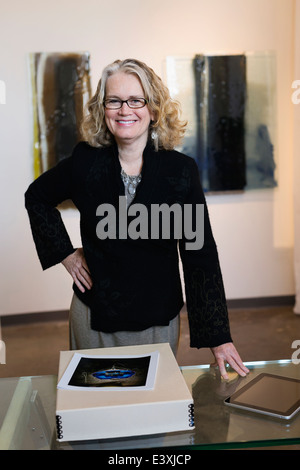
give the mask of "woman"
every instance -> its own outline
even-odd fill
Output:
[[[171,99],[160,78],[145,63],[130,59],[124,61],[117,61],[105,68],[96,92],[88,105],[88,113],[82,125],[84,140],[76,146],[71,157],[64,160],[55,167],[42,175],[28,188],[25,197],[35,243],[43,270],[61,262],[72,276],[74,293],[70,313],[70,327],[71,349],[79,349],[163,342],[169,342],[176,353],[179,333],[179,313],[183,305],[183,301],[178,264],[178,245],[183,266],[190,331],[191,347],[211,347],[223,377],[227,378],[225,362],[229,363],[241,376],[249,371],[243,364],[232,342],[222,279],[215,242],[211,230],[205,200],[194,160],[174,150],[184,135],[185,123],[180,121],[178,104]],[[187,249],[185,232],[179,240],[171,229],[169,237],[128,236],[130,223],[134,223],[134,217],[128,213],[134,206],[145,209],[150,228],[152,223],[151,209],[163,205],[193,208],[193,224],[195,220],[195,207],[204,206],[204,243],[201,249]],[[56,206],[66,199],[71,199],[79,210],[82,242],[82,248],[73,248]],[[126,196],[127,205],[126,222],[128,233],[124,235],[124,222],[120,204]],[[106,218],[104,209],[113,208],[117,217]],[[102,237],[98,230],[102,223]],[[107,224],[106,237],[104,220]]]

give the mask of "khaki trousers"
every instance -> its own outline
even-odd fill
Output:
[[[155,326],[142,331],[124,331],[112,333],[106,333],[93,330],[90,327],[90,308],[87,306],[74,294],[72,300],[70,310],[70,346],[71,350],[86,349],[114,347],[134,345],[152,344],[159,343],[169,343],[174,354],[176,355],[178,346],[180,329],[180,316],[178,315],[172,320],[168,326]]]

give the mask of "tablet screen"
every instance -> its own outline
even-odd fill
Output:
[[[254,379],[231,396],[225,400],[226,404],[249,410],[289,419],[300,409],[300,380],[269,374],[261,374]]]

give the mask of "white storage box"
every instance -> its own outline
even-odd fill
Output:
[[[155,434],[193,429],[194,425],[193,414],[193,401],[191,395],[168,343],[148,345],[61,352],[59,369],[56,410],[57,430],[57,441],[70,441],[114,438],[139,435]],[[141,384],[134,382],[139,374],[138,368],[134,366],[139,360],[143,362],[143,358],[149,356],[152,376]],[[74,376],[74,369],[78,376],[79,362],[81,357],[94,364],[85,372],[83,362],[79,375],[83,381],[80,385],[69,378]],[[99,370],[99,364],[104,364],[106,367]],[[111,361],[105,362],[108,357]]]

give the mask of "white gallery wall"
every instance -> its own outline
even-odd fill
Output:
[[[94,92],[103,67],[115,59],[131,57],[143,60],[162,76],[166,55],[185,56],[208,51],[230,52],[239,51],[275,51],[277,72],[277,139],[275,143],[276,175],[278,185],[277,189],[246,192],[242,194],[212,195],[207,197],[211,220],[219,251],[227,298],[232,299],[293,295],[295,291],[293,271],[293,106],[291,98],[294,77],[294,0],[126,0],[84,0],[53,0],[49,2],[38,0],[2,0],[0,6],[0,79],[6,83],[6,104],[0,104],[1,181],[0,214],[1,219],[0,242],[1,281],[0,288],[0,315],[68,309],[72,293],[72,280],[61,265],[42,271],[36,254],[24,205],[24,193],[33,178],[32,153],[32,121],[28,53],[33,52],[70,52],[88,51],[91,56],[91,79]],[[63,217],[75,246],[80,246],[78,214],[73,209],[63,212]]]

